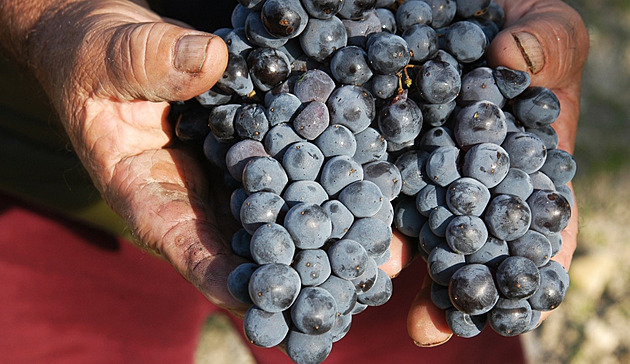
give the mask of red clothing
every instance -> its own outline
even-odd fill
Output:
[[[0,363],[191,363],[203,321],[210,312],[218,310],[166,263],[150,256],[126,242],[80,224],[34,209],[8,197],[0,195],[0,275],[2,279],[0,297]],[[486,329],[482,335],[472,339],[453,338],[449,343],[436,348],[424,349],[416,347],[406,334],[406,312],[425,275],[426,266],[417,263],[394,280],[394,297],[386,305],[369,309],[355,316],[349,334],[333,346],[333,351],[326,363],[348,363],[358,359],[362,364],[379,363],[523,363],[523,355],[518,338],[503,338]],[[259,363],[290,363],[289,359],[277,350],[253,348],[253,352]]]

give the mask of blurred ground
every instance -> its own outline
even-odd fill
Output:
[[[591,0],[566,1],[581,13],[588,26],[591,40],[591,51],[584,74],[581,117],[575,154],[579,169],[574,184],[580,207],[580,226],[579,245],[570,270],[571,286],[565,302],[540,328],[522,337],[531,363],[596,363],[601,364],[630,363],[630,263],[630,207],[630,127],[630,46],[630,0],[601,1]],[[236,339],[225,319],[211,317],[206,324],[197,358],[199,364],[252,363],[252,359],[241,349],[242,342]]]

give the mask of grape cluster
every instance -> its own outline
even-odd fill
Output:
[[[242,228],[233,235],[232,252],[248,260],[229,274],[228,289],[237,300],[251,305],[244,319],[244,333],[253,344],[266,348],[282,344],[296,363],[319,363],[329,355],[333,344],[348,332],[354,315],[387,302],[393,292],[390,278],[378,267],[388,260],[393,227],[419,241],[418,250],[428,263],[433,302],[445,311],[448,324],[458,336],[473,337],[488,324],[497,332],[510,337],[534,328],[542,312],[561,304],[569,283],[566,270],[551,259],[563,244],[560,233],[570,221],[572,195],[567,186],[577,169],[572,155],[558,148],[558,137],[551,126],[561,111],[557,97],[546,87],[530,87],[529,74],[501,67],[489,69],[484,56],[487,46],[503,25],[504,11],[492,0],[238,0],[231,17],[232,27],[216,30],[229,47],[229,64],[216,86],[186,103],[173,105],[177,134],[182,141],[201,145],[209,162],[225,172],[224,184],[232,188],[231,212]]]

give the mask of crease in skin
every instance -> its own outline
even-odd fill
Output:
[[[451,333],[447,338],[443,340],[438,342],[428,343],[423,343],[416,341],[414,341],[414,344],[419,347],[423,348],[427,348],[439,346],[447,342],[452,338],[453,334]]]

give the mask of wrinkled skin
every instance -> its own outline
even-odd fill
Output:
[[[174,133],[166,118],[170,101],[188,99],[209,89],[221,75],[227,63],[226,45],[218,38],[167,22],[146,8],[143,1],[132,2],[119,0],[87,1],[64,1],[0,0],[0,40],[9,53],[40,81],[56,108],[74,148],[106,202],[127,221],[138,245],[165,259],[211,301],[242,315],[245,307],[234,300],[226,290],[227,274],[242,261],[231,254],[228,242],[229,230],[225,191],[220,191],[221,177],[204,174],[200,163],[190,151],[173,143]],[[560,148],[573,152],[579,109],[580,76],[588,48],[588,37],[583,22],[577,13],[559,0],[524,0],[520,1],[498,1],[506,10],[506,29],[495,39],[489,50],[490,63],[530,71],[534,85],[545,85],[557,93],[563,111],[555,125],[560,137]],[[433,346],[446,342],[451,335],[442,312],[430,302],[430,285],[425,281],[409,312],[408,329],[411,338],[420,346]],[[397,233],[391,245],[391,260],[381,267],[391,276],[395,276],[414,259],[414,241],[407,241]],[[573,210],[572,221],[563,233],[563,249],[555,258],[567,268],[577,243],[577,211]],[[513,35],[518,29],[527,30],[539,40],[542,48],[526,63]],[[180,40],[185,35],[197,35],[201,45],[187,49]]]

